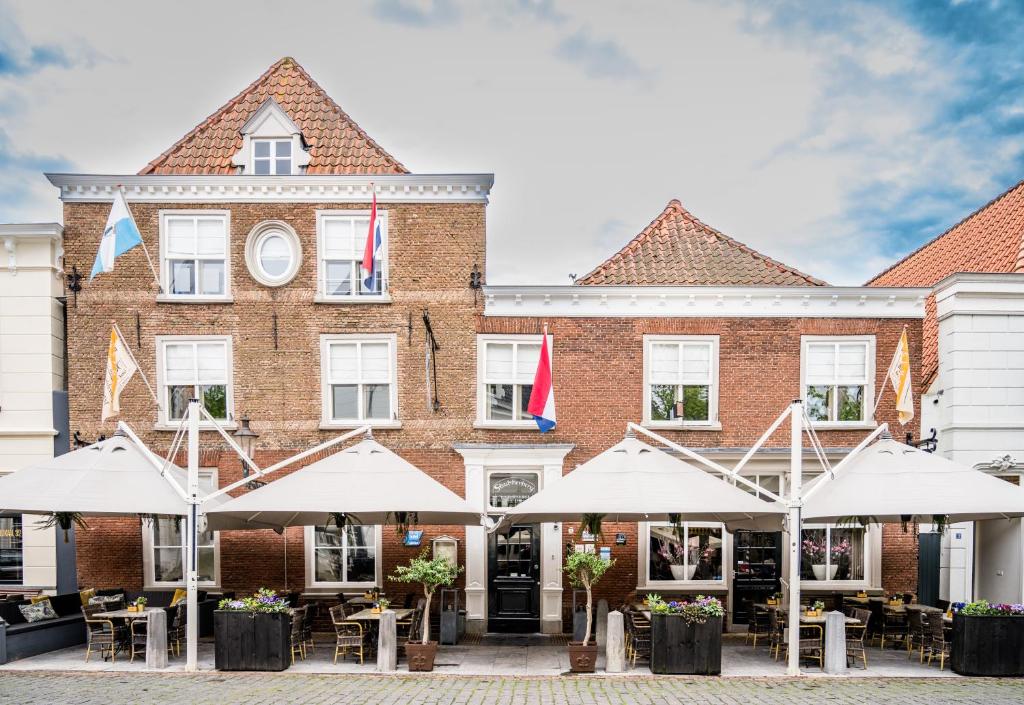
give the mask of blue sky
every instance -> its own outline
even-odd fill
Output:
[[[282,56],[293,55],[376,140],[415,172],[494,171],[496,183],[488,213],[488,281],[568,283],[568,273],[583,274],[638,232],[674,197],[707,223],[764,252],[836,284],[857,284],[1024,178],[1024,4],[986,0],[822,3],[682,0],[660,3],[535,0],[380,0],[303,3],[301,12],[258,1],[154,5],[116,1],[98,4],[0,1],[0,222],[59,219],[57,195],[40,174],[47,169],[132,174]]]

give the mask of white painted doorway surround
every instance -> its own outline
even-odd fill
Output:
[[[465,443],[452,446],[464,458],[466,500],[474,507],[492,514],[499,514],[488,505],[488,476],[495,471],[537,472],[540,480],[539,491],[562,478],[564,458],[575,447],[571,444],[475,444]],[[542,633],[562,633],[562,557],[563,552],[561,522],[540,524],[540,623]],[[472,633],[484,633],[487,629],[488,607],[488,537],[484,527],[466,526],[465,602],[467,613],[467,630]]]

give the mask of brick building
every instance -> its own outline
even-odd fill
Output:
[[[618,441],[632,419],[727,462],[737,459],[793,397],[807,395],[823,442],[838,459],[879,421],[896,421],[890,394],[870,413],[901,330],[908,328],[913,360],[919,359],[924,290],[828,287],[701,224],[675,201],[630,244],[574,287],[480,287],[486,244],[485,212],[493,176],[413,174],[361,130],[292,59],[285,58],[134,176],[50,174],[64,202],[65,268],[90,269],[114,193],[122,187],[155,265],[159,288],[140,247],[119,258],[115,271],[85,283],[68,307],[68,380],[71,430],[90,440],[114,430],[99,422],[104,353],[111,320],[117,322],[158,394],[159,410],[139,382],[122,399],[122,416],[155,451],[167,452],[184,405],[193,394],[230,430],[245,416],[259,435],[255,460],[261,467],[368,422],[378,440],[487,512],[498,513]],[[208,534],[200,550],[202,587],[243,591],[264,585],[301,591],[310,599],[379,584],[394,595],[408,592],[386,576],[420,549],[403,546],[394,527],[363,527],[340,533],[309,528]],[[461,581],[471,628],[562,630],[571,595],[562,586],[561,561],[566,543],[585,543],[573,524],[555,523],[490,536],[480,527],[426,527],[425,543],[440,535],[455,536],[466,572]],[[734,572],[781,563],[781,534],[745,536],[741,545],[718,526],[687,526],[684,545],[674,545],[662,526],[607,526],[604,539],[618,562],[599,592],[618,602],[634,591],[731,593]],[[172,523],[95,518],[77,537],[80,583],[158,589],[181,584],[182,539]],[[812,527],[811,539],[851,546],[822,590],[912,587],[912,554],[887,556],[880,528]],[[545,322],[552,333],[559,427],[542,436],[524,412]],[[243,466],[214,431],[208,430],[200,441],[204,483],[223,486],[242,478]],[[383,228],[379,284],[366,288],[358,271],[374,191]],[[785,487],[785,441],[780,434],[749,468],[767,487]]]

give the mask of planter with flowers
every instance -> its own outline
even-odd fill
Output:
[[[953,608],[953,630],[950,654],[951,669],[958,674],[972,676],[1024,677],[1024,604],[991,604],[983,599],[972,603],[954,603]]]
[[[258,592],[247,598],[222,600],[214,614],[215,654],[215,665],[218,670],[235,671],[282,671],[288,668],[291,662],[290,643],[291,611],[286,598],[262,587]]]
[[[656,595],[648,595],[649,605],[651,609],[651,672],[658,674],[684,674],[717,675],[721,673],[721,652],[724,609],[722,603],[715,597],[698,595],[693,601],[666,602]]]

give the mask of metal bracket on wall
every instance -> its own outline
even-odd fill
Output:
[[[434,413],[440,410],[441,404],[438,397],[436,359],[435,353],[440,350],[440,346],[436,339],[433,331],[428,309],[423,308],[422,318],[425,328],[425,341],[426,345],[425,362],[425,369],[428,410]]]

